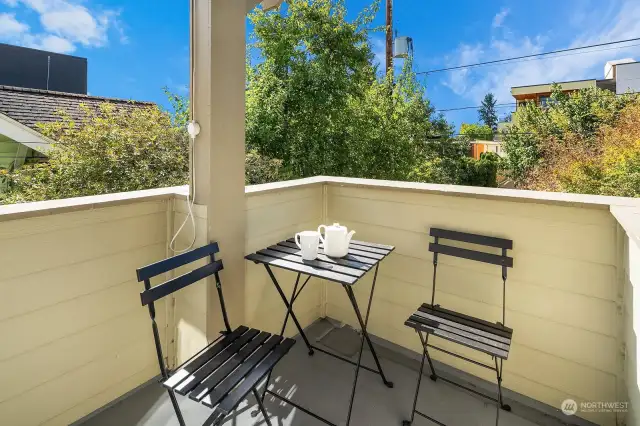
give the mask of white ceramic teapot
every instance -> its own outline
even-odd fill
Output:
[[[331,225],[319,225],[318,230],[321,234],[321,228],[324,228],[324,237],[321,236],[320,239],[324,246],[324,252],[327,256],[334,257],[343,257],[348,254],[349,246],[352,236],[356,233],[353,230],[349,232],[345,226],[341,226],[338,222]]]

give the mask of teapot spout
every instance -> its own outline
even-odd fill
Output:
[[[348,247],[352,238],[352,237],[355,233],[355,231],[353,230],[349,232],[346,238],[346,243],[347,247]]]

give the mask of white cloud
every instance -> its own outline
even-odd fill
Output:
[[[501,27],[505,19],[510,12],[511,11],[507,8],[503,8],[499,13],[495,15],[493,19],[492,26],[493,28],[497,28]]]
[[[553,58],[538,60],[528,60],[514,63],[464,69],[448,73],[443,83],[456,94],[477,105],[487,92],[495,93],[499,103],[514,102],[510,92],[510,87],[594,78],[603,78],[603,68],[606,61],[619,58],[640,56],[640,46],[633,46],[618,48],[621,44],[609,47],[594,48],[589,54],[581,51],[558,55]],[[635,0],[627,0],[618,7],[599,11],[591,16],[583,15],[581,30],[572,29],[576,34],[570,42],[563,45],[550,45],[551,38],[541,34],[533,37],[515,37],[507,30],[499,37],[494,37],[490,43],[471,46],[462,44],[448,56],[447,65],[453,66],[526,55],[547,51],[588,45],[633,38],[640,34],[640,3]]]
[[[34,40],[32,47],[44,50],[49,51],[60,53],[71,53],[75,51],[75,45],[68,40],[64,38],[54,35],[47,35],[38,40]]]
[[[66,2],[61,2],[57,6],[42,12],[40,18],[43,28],[47,31],[66,38],[71,41],[80,43],[86,46],[103,46],[107,41],[107,29],[109,28],[111,16],[104,14],[97,16],[93,16],[84,6],[71,4]]]
[[[5,13],[0,13],[0,37],[4,37],[9,38],[18,36],[23,33],[29,30],[29,26],[15,19],[15,14]]]
[[[467,85],[468,85],[470,78],[470,73],[473,72],[471,68],[465,68],[453,71],[448,75],[448,79],[444,84],[457,94],[462,95],[468,91]],[[455,53],[455,62],[461,64],[471,64],[479,62],[484,55],[484,50],[481,44],[472,46],[462,44]],[[448,59],[448,63],[452,63],[452,59]]]
[[[17,44],[65,53],[74,51],[79,44],[85,47],[101,47],[107,45],[109,38],[109,31],[113,29],[122,44],[128,41],[119,18],[119,12],[112,10],[95,11],[89,8],[84,0],[3,0],[11,6],[16,7],[20,4],[27,9],[37,13],[42,29],[41,33],[33,33],[23,29],[21,38],[4,36],[4,30],[0,24],[0,40],[12,42]]]
[[[129,43],[129,39],[125,32],[125,31],[121,22],[117,19],[112,19],[111,23],[114,29],[117,33],[119,37],[119,40],[121,44],[127,44]]]

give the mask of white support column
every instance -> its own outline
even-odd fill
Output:
[[[195,0],[195,27],[193,32],[195,61],[194,85],[191,89],[194,94],[195,118],[201,126],[201,133],[196,139],[194,153],[196,186],[195,197],[196,204],[207,206],[207,240],[219,242],[221,251],[219,258],[224,260],[224,269],[221,274],[223,288],[232,327],[244,321],[245,262],[244,258],[245,228],[244,164],[245,152],[245,59],[246,41],[245,30],[246,2],[235,0]],[[212,339],[223,328],[214,284],[210,282],[207,293],[207,338]]]

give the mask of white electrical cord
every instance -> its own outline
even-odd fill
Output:
[[[173,252],[178,254],[186,252],[194,246],[196,239],[196,231],[195,218],[193,212],[193,208],[195,201],[195,195],[196,179],[194,153],[195,143],[196,137],[199,133],[200,127],[195,120],[194,93],[195,93],[195,54],[194,47],[195,19],[195,0],[191,0],[190,5],[191,9],[190,18],[190,46],[191,56],[190,60],[191,74],[191,81],[189,105],[190,109],[190,122],[187,128],[190,139],[189,148],[190,168],[190,183],[189,190],[187,194],[187,205],[188,213],[183,222],[174,235],[169,244],[169,249]],[[191,243],[185,249],[176,249],[175,242],[184,227],[190,219],[193,233]]]
[[[194,246],[196,238],[196,233],[195,218],[193,212],[193,207],[195,200],[195,182],[196,184],[194,167],[195,165],[195,161],[193,161],[193,150],[195,139],[196,138],[190,137],[191,163],[190,169],[194,171],[191,174],[191,183],[187,197],[187,205],[188,213],[181,225],[175,233],[169,245],[171,251],[178,254],[183,253],[189,250]],[[175,242],[184,227],[189,220],[191,220],[193,236],[190,243],[185,249],[176,249]],[[191,195],[192,190],[194,195],[192,197]]]

